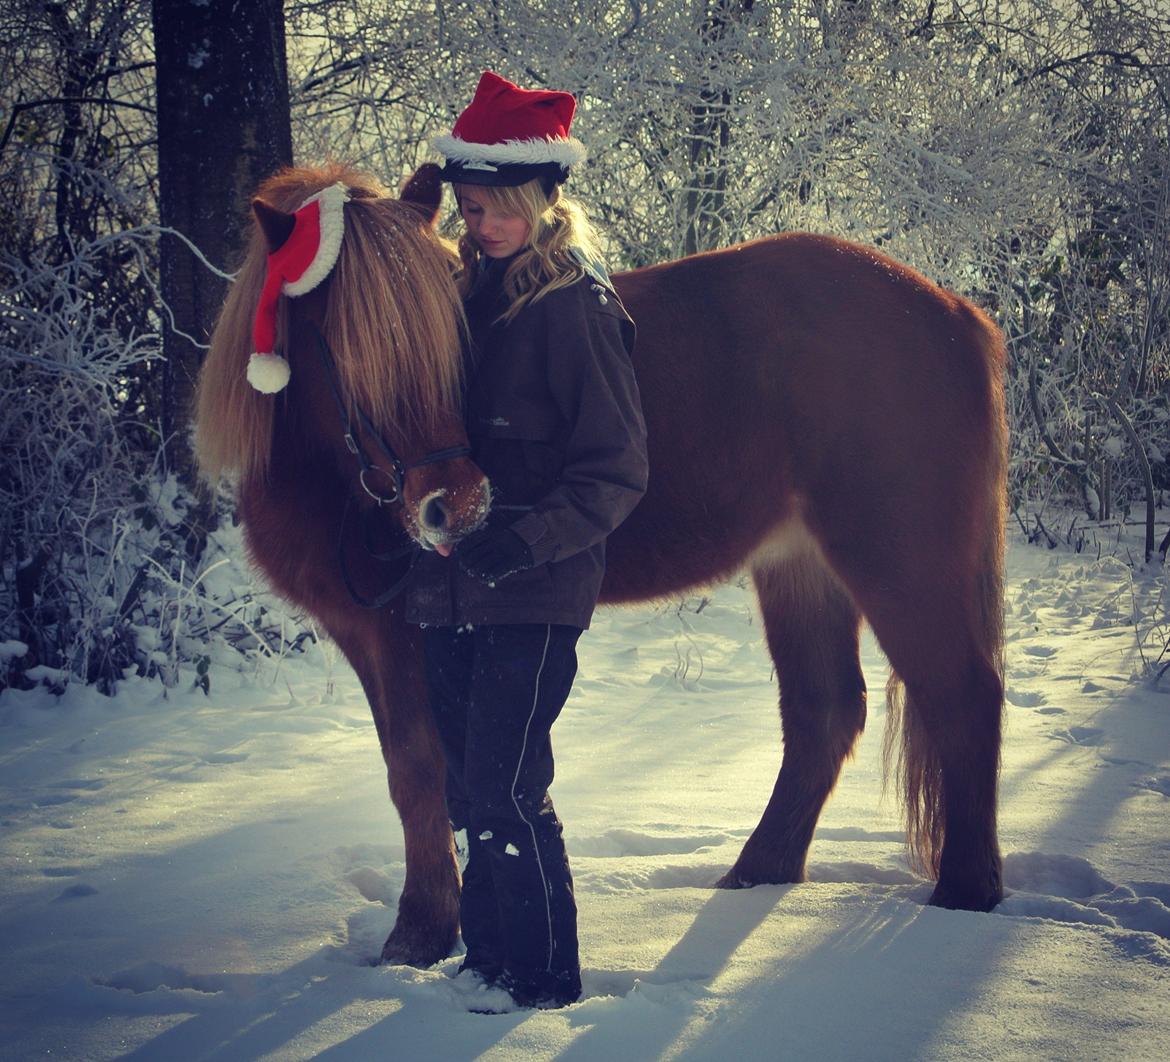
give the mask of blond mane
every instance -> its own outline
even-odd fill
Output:
[[[312,194],[340,180],[350,188],[352,197],[345,207],[345,234],[337,264],[330,276],[324,335],[332,349],[345,393],[392,438],[416,431],[431,432],[441,414],[457,409],[461,370],[460,343],[461,303],[452,278],[452,257],[415,210],[393,198],[378,181],[335,163],[319,168],[288,168],[266,182],[256,194],[271,206],[290,213]],[[268,249],[262,233],[254,223],[247,254],[218,319],[199,379],[196,403],[196,452],[202,475],[213,482],[229,470],[245,478],[266,475],[270,456],[275,404],[285,398],[257,392],[244,375],[252,348],[252,320],[264,281]],[[287,300],[282,300],[278,329],[278,349],[285,349],[287,338]],[[291,388],[296,386],[297,365],[294,361]]]

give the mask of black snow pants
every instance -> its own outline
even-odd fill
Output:
[[[549,731],[568,697],[577,668],[575,648],[580,628],[539,623],[424,628],[426,671],[433,713],[447,759],[447,802],[453,828],[467,830],[468,861],[464,870],[460,914],[467,954],[464,965],[492,981],[500,981],[519,1002],[563,1004],[578,999],[581,990],[575,902],[561,825],[547,791],[555,773]]]

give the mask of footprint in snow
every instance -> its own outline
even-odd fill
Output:
[[[1138,780],[1134,783],[1135,787],[1152,792],[1160,794],[1165,797],[1170,797],[1170,775],[1151,775]]]
[[[1055,647],[1044,645],[1024,647],[1022,651],[1027,655],[1039,658],[1049,658],[1055,655],[1057,651]]]
[[[1105,740],[1105,732],[1099,728],[1078,726],[1074,726],[1066,729],[1055,731],[1050,735],[1053,739],[1084,747],[1097,747],[1103,744]]]
[[[1170,940],[1170,885],[1154,882],[1112,883],[1084,858],[1040,853],[1009,853],[1004,860],[1004,880],[1011,892],[996,909],[997,914],[1024,917],[1036,917],[1068,923],[1102,926],[1139,934],[1150,934],[1161,939],[1152,946],[1148,940],[1136,940],[1134,954],[1162,965],[1170,965],[1170,947],[1160,942]]]
[[[667,1005],[692,1003],[710,993],[704,982],[716,975],[717,971],[696,969],[671,971],[661,969],[653,971],[637,970],[594,970],[586,969],[582,971],[583,994],[582,1003],[597,997],[641,998],[652,1003]]]
[[[1132,766],[1150,768],[1152,765],[1144,761],[1130,758],[1102,755],[1100,760],[1112,766]]]
[[[107,978],[94,978],[92,983],[100,987],[128,992],[138,996],[155,992],[176,991],[191,991],[202,994],[211,995],[222,993],[229,985],[229,978],[213,975],[193,975],[178,967],[174,967],[151,961],[147,961],[114,974]]]
[[[33,799],[33,806],[37,808],[58,806],[64,804],[74,801],[78,799],[78,794],[72,793],[59,793],[55,794],[48,794]]]
[[[870,863],[854,861],[836,861],[832,863],[809,864],[807,875],[810,882],[823,883],[880,885],[921,885],[921,880],[908,872],[894,867],[883,867]]]
[[[896,830],[871,830],[860,827],[826,827],[818,826],[815,832],[815,838],[819,840],[826,840],[864,842],[894,842],[900,844],[905,842],[906,836],[904,831]]]
[[[1043,693],[1022,691],[1009,687],[1005,693],[1005,698],[1007,702],[1016,707],[1027,708],[1038,707],[1046,703],[1046,697]]]
[[[94,887],[83,883],[79,883],[66,888],[55,898],[54,902],[65,902],[98,894],[98,890]]]
[[[203,762],[210,765],[228,765],[242,762],[247,760],[250,754],[244,753],[219,752],[205,755],[201,757]]]
[[[105,787],[107,783],[105,780],[95,779],[70,779],[50,784],[52,788],[65,789],[77,789],[91,791],[96,791]]]
[[[1003,861],[1003,877],[1006,888],[1034,893],[1042,893],[1070,899],[1082,899],[1109,892],[1116,886],[1103,876],[1092,863],[1082,857],[1036,852],[1012,852],[1005,855]]]

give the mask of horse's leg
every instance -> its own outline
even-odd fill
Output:
[[[1001,670],[1002,543],[997,522],[990,519],[986,545],[972,552],[970,565],[961,561],[960,535],[941,532],[939,541],[918,540],[916,557],[893,558],[888,552],[897,536],[872,535],[863,548],[841,553],[839,570],[867,618],[894,671],[888,696],[889,725],[901,721],[899,768],[906,801],[911,854],[920,870],[939,879],[930,901],[935,906],[988,911],[1002,899],[1001,859],[996,834],[996,799],[1003,692]],[[968,510],[963,514],[977,523],[977,516]]]
[[[799,552],[781,559],[760,560],[752,569],[769,646],[777,670],[784,749],[781,769],[763,816],[731,870],[718,882],[722,888],[805,880],[805,861],[819,814],[835,784],[843,762],[864,726],[867,693],[860,667],[858,646],[859,616],[856,607],[809,542]]]
[[[402,821],[405,842],[406,878],[399,902],[396,923],[381,952],[382,962],[428,966],[451,954],[458,930],[459,876],[444,794],[445,764],[428,706],[418,630],[402,622],[391,609],[365,613],[353,608],[329,631],[357,673],[370,703],[388,773],[390,795]]]
[[[988,911],[1002,900],[1002,868],[996,828],[996,813],[1003,691],[997,640],[981,636],[980,591],[972,587],[971,595],[959,594],[949,608],[928,607],[918,614],[918,630],[908,638],[903,617],[873,618],[875,632],[905,688],[904,704],[899,704],[895,679],[890,680],[890,710],[901,710],[902,744],[900,768],[906,796],[912,849],[920,868],[939,878],[929,903],[948,908]]]

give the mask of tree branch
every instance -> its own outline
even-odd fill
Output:
[[[107,97],[63,96],[19,103],[13,105],[9,120],[0,139],[0,153],[4,150],[12,134],[17,119],[20,113],[37,107],[68,104],[102,104],[134,110],[154,116],[155,112],[154,108],[140,104],[112,99]]]
[[[1078,64],[1096,58],[1105,58],[1112,59],[1116,65],[1136,69],[1164,69],[1170,64],[1146,62],[1131,52],[1124,52],[1108,49],[1095,49],[1077,55],[1056,60],[1018,77],[1012,82],[1013,86],[1019,86],[1060,69]]]

